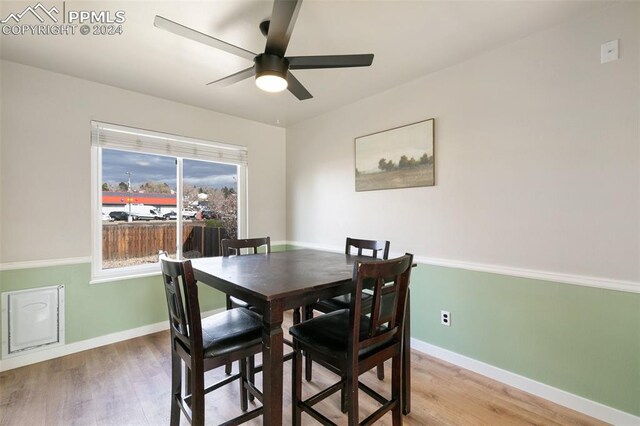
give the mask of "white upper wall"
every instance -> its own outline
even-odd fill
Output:
[[[2,262],[8,262],[85,257],[91,255],[90,121],[96,120],[215,141],[246,146],[249,153],[249,231],[251,235],[269,235],[276,241],[286,239],[285,202],[285,133],[284,129],[197,108],[10,62],[2,61],[1,133],[2,143],[0,188],[2,196],[1,212],[2,224],[0,242],[2,249]]]
[[[640,3],[622,3],[519,41],[437,73],[287,129],[287,192],[288,240],[342,248],[345,236],[391,240],[391,252],[409,252],[432,259],[489,265],[634,282],[640,281],[640,70],[639,66]],[[364,192],[354,192],[354,137],[435,117],[436,186],[430,187]],[[600,44],[613,39],[620,39],[621,60],[600,65]]]

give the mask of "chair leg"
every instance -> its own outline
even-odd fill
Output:
[[[172,359],[171,363],[172,373],[171,396],[171,405],[170,426],[178,426],[180,422],[180,408],[177,401],[181,398],[182,386],[182,382],[181,359],[176,353],[172,351]]]
[[[205,417],[204,394],[204,372],[200,366],[191,365],[191,385],[190,389],[191,395],[191,407],[192,413],[191,426],[204,426]]]
[[[301,425],[301,418],[302,412],[297,403],[302,399],[302,393],[301,389],[302,385],[302,356],[300,350],[294,349],[295,353],[292,362],[292,424],[295,426]]]
[[[347,393],[348,393],[347,386],[346,378],[342,377],[343,385],[341,389],[341,412],[347,414],[348,412],[349,400],[348,402]]]
[[[396,401],[396,405],[392,410],[392,425],[397,426],[402,424],[402,404],[401,397],[402,393],[401,389],[402,383],[402,353],[398,353],[392,359],[392,373],[391,396],[391,401]]]
[[[359,425],[359,414],[358,391],[358,382],[357,367],[346,373],[346,385],[342,388],[346,395],[347,408],[348,426],[354,426]]]
[[[312,360],[310,355],[306,354],[305,355],[305,380],[307,381],[311,381],[312,379]]]
[[[231,375],[232,371],[232,362],[230,362],[225,365],[225,373],[227,376]],[[229,310],[233,308],[230,296],[228,295],[226,295],[226,309]]]
[[[256,356],[252,355],[249,357],[248,372],[247,380],[253,384],[255,384],[255,357]],[[249,401],[254,401],[255,397],[252,393],[248,394]]]
[[[383,381],[385,376],[384,373],[384,363],[381,363],[377,365],[377,378],[382,381],[382,379]]]
[[[305,353],[305,381],[312,381],[312,360],[310,355]],[[310,305],[304,306],[304,321],[309,320],[313,318],[313,309]]]
[[[241,409],[244,413],[248,408],[248,392],[245,383],[248,378],[247,367],[247,358],[243,358],[238,361],[239,365],[240,375],[239,384],[240,382],[240,401]]]

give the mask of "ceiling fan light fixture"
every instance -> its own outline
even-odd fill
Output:
[[[275,93],[283,91],[287,88],[288,84],[286,79],[279,75],[271,74],[267,74],[265,73],[261,75],[256,75],[256,80],[255,80],[257,87],[264,91],[268,92]]]
[[[282,58],[276,55],[268,54],[260,54],[254,59],[256,72],[256,84],[261,90],[274,93],[283,91],[288,88],[287,75],[289,64],[287,58]]]

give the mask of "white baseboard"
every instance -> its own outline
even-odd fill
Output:
[[[627,426],[640,426],[640,417],[619,410],[587,399],[519,375],[431,344],[412,338],[411,343],[413,349],[482,375],[534,395],[614,425]]]
[[[36,351],[14,356],[0,360],[0,371],[5,371],[52,359],[71,354],[139,337],[168,329],[168,321],[165,321],[119,332],[109,334],[90,339],[63,345],[52,348],[42,349]],[[223,308],[202,313],[202,316],[208,316],[223,310]]]

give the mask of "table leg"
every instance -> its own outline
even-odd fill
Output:
[[[405,322],[403,334],[403,348],[402,371],[402,411],[404,415],[409,414],[411,409],[411,356],[410,333],[410,290],[407,291],[407,300]]]
[[[282,328],[283,316],[283,312],[282,305],[275,300],[264,310],[263,319],[263,405],[264,409],[263,416],[263,424],[278,426],[282,425],[283,384],[283,332]]]

